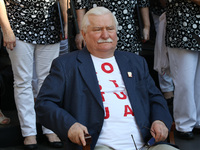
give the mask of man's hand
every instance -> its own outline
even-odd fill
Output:
[[[86,144],[85,138],[84,136],[85,134],[89,134],[87,128],[79,123],[77,123],[77,122],[73,124],[70,128],[68,132],[68,137],[72,142],[77,144],[80,145],[85,146]]]
[[[153,137],[154,137],[156,142],[164,141],[168,136],[168,129],[162,121],[157,120],[153,122],[151,128],[151,133]]]
[[[13,49],[16,45],[16,38],[12,30],[8,30],[10,31],[3,31],[3,45],[8,49],[13,50]]]
[[[85,47],[85,43],[83,38],[81,34],[77,34],[75,38],[76,46],[80,51],[83,47],[84,45]]]
[[[200,0],[190,0],[193,2],[200,6]]]

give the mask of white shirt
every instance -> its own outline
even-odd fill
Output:
[[[116,150],[135,150],[135,146],[133,140],[131,136],[132,134],[138,148],[141,148],[144,144],[143,140],[138,127],[136,123],[135,119],[130,103],[126,89],[119,69],[116,61],[114,56],[110,58],[103,59],[95,57],[91,54],[94,65],[96,71],[97,79],[98,79],[101,93],[104,107],[105,114],[103,126],[98,140],[96,146],[101,145],[105,145],[110,147]]]

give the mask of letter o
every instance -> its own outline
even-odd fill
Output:
[[[101,69],[106,73],[112,73],[114,70],[113,66],[109,63],[104,63],[101,65]],[[107,69],[104,67],[108,66],[109,68],[109,70],[105,70]]]

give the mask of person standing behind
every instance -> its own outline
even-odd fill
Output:
[[[179,137],[186,139],[190,139],[194,138],[192,131],[200,130],[200,91],[199,93],[200,85],[200,27],[200,1],[190,0],[169,0],[167,5],[166,16],[167,23],[166,26],[166,45],[168,48],[168,52],[170,65],[170,69],[174,84],[175,88],[174,93],[174,117],[176,129]]]
[[[85,0],[79,0],[81,1],[76,0],[75,2],[77,15],[77,19],[79,27],[79,30],[81,25],[82,19],[87,10],[88,10],[94,7],[101,6],[108,8],[111,12],[113,12],[118,20],[119,24],[118,31],[118,35],[119,37],[117,46],[118,50],[124,51],[135,52],[140,53],[138,52],[142,50],[142,40],[146,41],[149,40],[150,24],[149,15],[149,11],[148,7],[149,5],[148,0],[135,0],[123,1],[117,0],[119,1],[93,0],[89,1]],[[144,24],[143,31],[143,39],[141,39],[140,30],[138,20],[136,5],[138,5],[140,9],[142,17],[142,20]],[[76,37],[75,42],[76,40],[76,46],[78,49],[82,49],[83,45],[85,45],[83,38],[81,34],[77,34]]]
[[[173,117],[173,105],[174,91],[174,87],[172,79],[165,71],[159,72],[161,71],[155,70],[158,71],[158,75],[159,85],[162,92],[164,96],[167,101],[170,112]],[[154,23],[155,28],[156,32],[156,40],[161,40],[161,37],[165,38],[165,34],[162,33],[164,33],[163,30],[158,32],[159,28],[160,21],[160,17],[166,10],[166,0],[150,0],[150,9]],[[164,47],[167,47],[162,45],[163,44],[165,44],[165,39],[163,39],[163,42],[157,41],[155,42],[154,53],[154,67],[161,64],[161,62],[157,60],[163,60],[162,58],[158,58],[156,57],[160,57],[160,55],[158,55],[158,50],[159,52],[164,54]],[[155,64],[155,59],[156,61],[157,64]],[[163,46],[160,46],[161,45]]]
[[[45,78],[48,74],[52,60],[59,55],[60,43],[60,27],[55,4],[56,0],[50,0],[52,1],[45,0],[41,1],[29,0],[20,1],[14,0],[10,0],[5,4],[3,0],[0,0],[0,24],[2,28],[4,40],[4,46],[6,47],[10,57],[14,76],[14,89],[15,101],[18,113],[22,134],[24,138],[24,145],[25,149],[36,149],[37,147],[36,134],[37,136],[36,125],[36,117],[34,107],[34,98],[32,88],[33,62],[35,61],[36,74],[38,79],[38,85],[37,89],[39,90]],[[50,130],[46,128],[43,128],[43,132],[47,137],[50,144],[55,147],[61,147],[62,145],[59,138]],[[64,18],[65,26],[65,36],[67,36],[67,5],[66,0],[60,0]]]

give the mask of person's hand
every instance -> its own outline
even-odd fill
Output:
[[[85,134],[89,134],[87,128],[81,124],[79,123],[74,123],[70,128],[68,132],[68,137],[72,142],[77,144],[80,145],[85,146],[86,144],[85,138],[84,136]]]
[[[151,133],[153,137],[154,137],[156,142],[164,141],[168,136],[168,129],[162,121],[157,120],[153,122],[151,128]]]
[[[7,31],[3,31],[3,46],[4,46],[8,49],[13,50],[13,49],[16,45],[16,38],[13,32],[13,30],[9,30]]]
[[[77,34],[75,38],[76,46],[80,51],[83,47],[84,45],[85,47],[85,43],[83,38],[81,34]]]
[[[193,2],[200,6],[200,0],[190,0]]]
[[[149,36],[150,32],[150,28],[148,27],[144,27],[143,30],[143,42],[145,42],[149,40],[150,38],[150,34]]]

